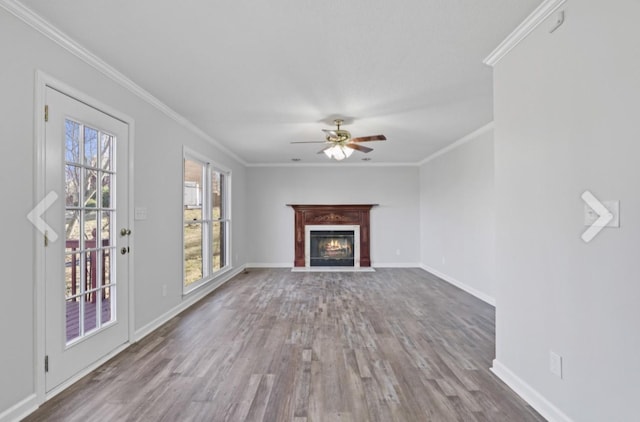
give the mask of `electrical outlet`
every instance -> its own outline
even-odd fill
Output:
[[[446,260],[444,256],[442,256],[442,264],[446,264]]]
[[[165,297],[167,296],[167,286],[165,283],[162,287],[162,296]]]
[[[396,249],[396,255],[399,256],[400,256],[401,252],[400,253],[400,249]]]
[[[562,357],[558,354],[552,351],[550,351],[549,358],[550,372],[555,375],[559,377],[561,379],[563,378],[562,371]]]

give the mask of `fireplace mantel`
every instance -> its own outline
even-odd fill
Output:
[[[360,267],[371,267],[370,254],[370,209],[378,204],[326,205],[292,204],[286,204],[293,208],[295,213],[295,225],[294,236],[295,254],[294,267],[305,267],[305,225],[356,225],[360,226]]]

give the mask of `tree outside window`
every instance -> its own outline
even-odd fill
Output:
[[[183,288],[186,293],[214,278],[216,274],[228,267],[228,236],[230,223],[228,209],[228,195],[229,173],[219,169],[194,154],[185,152],[183,179],[183,207],[184,271]]]

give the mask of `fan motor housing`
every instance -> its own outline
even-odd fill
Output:
[[[351,133],[345,130],[336,130],[334,131],[337,136],[332,136],[331,134],[326,136],[326,140],[330,142],[347,142],[351,137]]]

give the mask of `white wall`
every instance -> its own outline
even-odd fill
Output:
[[[352,204],[371,203],[380,205],[371,209],[371,254],[372,266],[408,265],[417,266],[419,261],[419,210],[418,167],[353,166],[339,165],[322,167],[300,166],[274,167],[252,167],[247,169],[247,198],[250,211],[248,215],[249,262],[255,265],[293,266],[294,254],[294,211],[285,204]],[[399,248],[400,254],[395,254]]]
[[[420,168],[420,183],[421,261],[425,269],[451,282],[490,303],[494,303],[494,279],[495,275],[494,248],[495,232],[493,132],[489,126],[482,130],[470,135],[462,144],[425,162]]]
[[[640,283],[638,261],[640,250],[640,66],[639,30],[640,2],[635,0],[595,1],[568,1],[563,7],[566,13],[566,23],[551,35],[548,30],[556,16],[552,16],[495,66],[495,160],[496,166],[497,358],[494,367],[515,386],[524,389],[539,407],[550,409],[558,419],[564,414],[575,421],[638,421],[637,401],[640,390],[640,305]],[[604,230],[590,243],[583,242],[583,202],[580,195],[587,189],[602,200],[620,200],[621,228]],[[564,380],[552,375],[549,370],[550,349],[563,356]]]
[[[243,166],[103,75],[0,8],[0,48],[2,64],[0,68],[0,155],[3,161],[0,167],[0,191],[2,195],[3,246],[0,256],[3,292],[0,296],[0,335],[2,342],[0,349],[0,415],[34,394],[34,314],[34,229],[25,217],[37,202],[34,196],[34,74],[39,69],[94,98],[134,118],[136,123],[135,144],[135,205],[149,207],[149,220],[136,222],[133,228],[135,275],[135,326],[139,329],[182,303],[181,280],[181,254],[182,148],[183,143],[233,170],[233,221],[244,221],[245,199],[245,178]],[[243,224],[236,224],[233,233],[233,257],[237,256],[240,264],[246,261]],[[161,295],[163,283],[167,285],[167,297]]]

